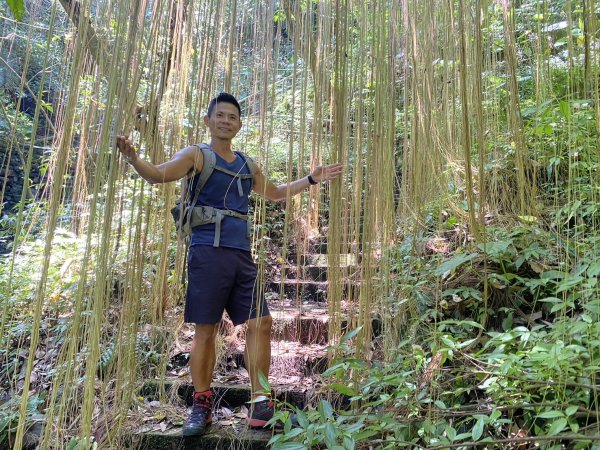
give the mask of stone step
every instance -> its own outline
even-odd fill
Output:
[[[136,428],[135,433],[130,436],[130,444],[124,448],[137,449],[155,449],[160,450],[180,448],[201,449],[267,449],[266,444],[273,434],[272,430],[251,430],[246,426],[245,419],[248,409],[247,401],[251,398],[249,386],[221,385],[213,383],[213,391],[215,395],[215,403],[213,411],[213,423],[204,436],[184,438],[181,434],[182,422],[165,421],[152,412],[153,416],[140,427]],[[290,405],[303,409],[314,408],[321,399],[326,399],[337,409],[347,409],[350,405],[349,398],[341,394],[327,391],[317,382],[311,387],[283,386],[279,388],[273,386],[273,393],[280,402],[276,407],[290,410]],[[179,381],[165,380],[165,389],[167,394],[172,393],[173,389],[177,389],[178,396],[184,397],[190,407],[193,388],[190,384],[182,385]],[[160,409],[162,404],[157,402],[158,396],[158,382],[147,382],[143,389],[147,404]],[[171,400],[162,406],[171,411],[175,408],[178,412],[175,416],[186,417],[189,411]]]
[[[288,260],[294,265],[298,266],[298,264],[302,266],[309,265],[314,265],[327,267],[329,264],[330,259],[332,264],[335,264],[341,267],[350,266],[355,266],[360,264],[361,258],[358,253],[341,253],[337,259],[334,258],[326,253],[307,253],[298,255],[294,254],[288,255]]]
[[[270,304],[269,307],[273,320],[273,331],[272,336],[275,341],[287,340],[288,341],[297,341],[303,344],[318,344],[323,345],[328,343],[329,323],[329,317],[328,310],[325,304],[313,302],[306,302],[294,307],[291,303],[278,303]],[[372,321],[373,337],[379,336],[382,325],[379,317],[373,317]],[[346,333],[349,329],[349,323],[347,318],[343,317],[341,321],[342,334]]]
[[[317,391],[321,390],[319,381],[315,378],[298,378],[294,384],[279,384],[276,379],[272,378],[272,396],[284,404],[292,405],[302,409],[317,397]],[[213,382],[211,386],[215,400],[215,408],[225,407],[231,409],[243,406],[247,407],[251,397],[251,392],[249,384]],[[164,389],[167,399],[174,395],[183,400],[188,407],[192,405],[192,396],[194,389],[191,383],[182,383],[179,378],[173,377],[164,380]],[[141,390],[141,395],[149,401],[158,400],[161,382],[157,380],[152,380],[145,383]]]
[[[273,319],[272,341],[295,341],[305,344],[318,344],[322,345],[328,343],[329,317],[327,306],[324,302],[304,302],[297,304],[291,301],[273,301],[268,302],[269,310]],[[245,340],[245,328],[236,329],[230,321],[224,321],[221,330],[223,336],[234,336],[239,340]],[[381,328],[381,319],[374,315],[372,321],[373,337],[379,336]],[[349,324],[345,312],[345,303],[343,301],[341,325],[342,333],[349,331]]]
[[[179,427],[160,432],[161,430],[142,433],[131,437],[131,444],[130,449],[141,450],[180,450],[184,449],[205,450],[237,450],[241,449],[254,450],[263,450],[267,448],[267,444],[273,433],[269,430],[252,430],[247,428],[241,418],[238,423],[231,426],[211,425],[204,435],[184,438]]]
[[[303,344],[299,342],[287,341],[278,341],[272,343],[271,352],[271,367],[270,374],[275,377],[280,375],[289,377],[294,376],[301,377],[315,375],[324,372],[327,368],[328,363],[326,346],[317,344]],[[233,361],[237,367],[247,368],[244,361],[244,346],[243,343],[233,350],[228,352],[228,362]]]
[[[328,359],[326,346],[322,344],[304,344],[297,341],[273,341],[271,348],[271,366],[270,373],[273,377],[284,380],[289,378],[296,379],[320,374],[327,369]],[[225,347],[219,353],[215,370],[216,381],[224,380],[238,382],[248,382],[248,374],[244,359],[244,339],[236,336],[225,343]],[[168,367],[168,373],[182,377],[188,377],[189,352],[182,352],[171,357]]]
[[[309,249],[311,253],[320,254],[327,254],[331,250],[330,246],[326,237],[322,237],[315,240],[309,245]],[[348,242],[346,243],[339,243],[339,249],[340,253],[350,253],[359,254],[360,244],[356,242]]]
[[[302,265],[313,265],[327,267],[331,264],[335,264],[341,268],[352,266],[356,266],[360,263],[360,259],[357,255],[352,253],[346,254],[340,254],[337,259],[337,262],[331,255],[323,254],[310,254],[302,255],[300,261]]]
[[[317,265],[305,265],[300,267],[296,266],[290,266],[286,267],[284,273],[286,279],[292,279],[296,280],[298,279],[310,281],[327,281],[330,270],[329,266]],[[360,269],[359,266],[353,265],[355,266],[340,266],[340,275],[345,278],[351,277],[356,278]]]
[[[286,299],[301,301],[326,302],[328,286],[328,282],[324,281],[309,281],[293,279],[288,279],[284,280],[276,280],[268,282],[268,290],[278,295],[282,287]],[[349,280],[341,280],[342,288],[342,296],[347,297],[350,287],[358,288],[358,282]]]

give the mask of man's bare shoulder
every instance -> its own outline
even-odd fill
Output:
[[[186,147],[180,150],[175,154],[173,159],[179,159],[188,161],[190,165],[190,172],[197,172],[202,170],[204,157],[201,148],[199,144],[194,144]]]

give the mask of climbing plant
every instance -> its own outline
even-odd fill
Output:
[[[4,66],[20,65],[2,85],[0,138],[6,143],[0,168],[5,194],[14,158],[20,158],[24,182],[21,199],[10,215],[3,210],[10,247],[1,264],[0,386],[11,398],[0,406],[0,438],[19,450],[38,411],[45,412],[39,448],[120,448],[127,437],[128,421],[144,377],[165,378],[168,356],[182,325],[179,315],[185,250],[174,233],[169,211],[180,192],[174,183],[152,187],[136,177],[114,148],[116,134],[129,133],[144,158],[159,164],[187,144],[206,140],[203,119],[207,102],[219,91],[234,92],[242,104],[244,128],[235,142],[277,180],[295,179],[319,163],[343,161],[345,176],[328,187],[285,202],[285,217],[274,226],[278,211],[258,198],[253,200],[255,256],[264,275],[271,236],[278,235],[283,260],[288,252],[303,254],[310,235],[328,235],[330,367],[323,376],[330,389],[351,398],[350,408],[338,412],[324,399],[315,411],[300,414],[300,427],[272,438],[274,448],[330,447],[437,448],[536,442],[551,448],[565,441],[581,449],[597,441],[598,429],[598,230],[598,5],[593,1],[498,0],[302,1],[259,2],[252,0],[220,2],[175,1],[41,0],[7,3],[15,18],[0,23],[1,34],[18,40],[21,51],[2,38],[0,53]],[[373,342],[372,313],[381,316],[383,335]],[[345,267],[340,255],[353,254],[361,264],[355,272]],[[30,180],[33,163],[42,160],[39,181]],[[24,97],[32,100],[31,108],[21,107]],[[31,70],[31,54],[40,70]],[[350,315],[343,327],[342,309]],[[48,95],[49,78],[56,91]]]

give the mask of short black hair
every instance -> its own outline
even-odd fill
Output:
[[[236,98],[232,95],[228,93],[222,92],[210,101],[208,108],[207,115],[210,117],[217,103],[229,103],[234,105],[238,110],[238,111],[241,118],[241,108]]]

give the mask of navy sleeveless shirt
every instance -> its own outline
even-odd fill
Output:
[[[247,214],[249,206],[249,195],[252,188],[252,178],[241,179],[220,171],[216,167],[199,194],[196,205],[210,206],[218,209],[235,211],[242,214]],[[221,223],[220,246],[250,251],[251,247],[247,221],[242,219],[229,216],[224,216]],[[215,234],[215,223],[196,226],[192,231],[190,246],[197,245],[206,245],[213,246]],[[236,158],[230,164],[215,152],[216,160],[216,165],[238,174],[250,174],[251,170],[245,159],[239,153],[234,152]],[[196,174],[189,189],[193,193],[200,175]],[[241,180],[243,194],[240,195],[238,184]]]

